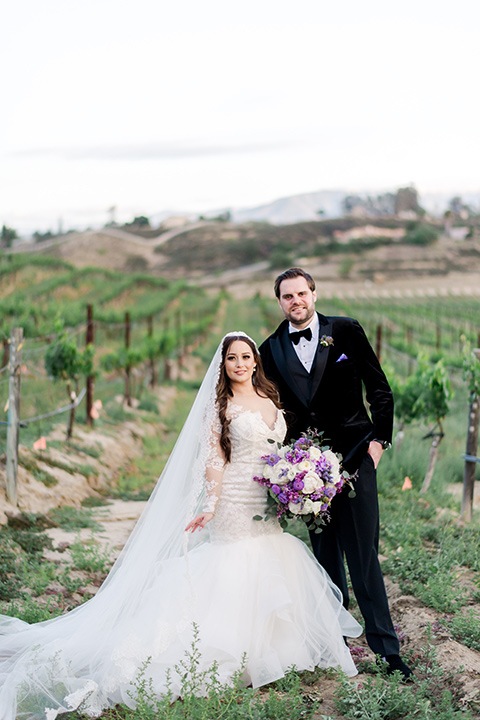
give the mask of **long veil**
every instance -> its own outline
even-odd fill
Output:
[[[208,542],[208,531],[197,532],[194,537],[185,533],[185,527],[202,507],[208,435],[215,414],[215,393],[221,362],[222,340],[211,362],[180,435],[142,515],[129,539],[102,586],[93,598],[65,615],[34,625],[6,616],[0,616],[0,720],[13,720],[17,717],[53,720],[59,713],[71,711],[80,705],[86,694],[98,695],[98,707],[90,706],[90,714],[100,713],[104,706],[103,684],[107,685],[108,665],[116,647],[129,634],[131,622],[142,613],[142,604],[155,582],[155,593],[162,589],[157,580],[171,562],[185,555],[186,546]],[[241,331],[229,335],[246,336]]]

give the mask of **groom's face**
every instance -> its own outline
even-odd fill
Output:
[[[300,276],[294,278],[283,280],[280,285],[280,293],[278,301],[286,319],[296,328],[302,329],[309,324],[315,312],[316,293],[310,289],[305,277]]]

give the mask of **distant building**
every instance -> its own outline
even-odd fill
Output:
[[[413,186],[398,189],[395,198],[395,215],[405,219],[415,219],[418,215],[422,214],[422,210],[418,202],[418,195],[417,190]]]
[[[343,214],[352,217],[360,218],[391,217],[396,216],[403,219],[416,219],[424,213],[418,202],[418,193],[414,187],[399,188],[396,193],[385,193],[375,196],[347,195],[344,199],[342,204]]]
[[[450,227],[448,232],[448,236],[452,239],[458,241],[462,241],[466,239],[470,232],[470,227],[460,226],[462,227]]]

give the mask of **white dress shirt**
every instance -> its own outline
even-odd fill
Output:
[[[309,325],[305,329],[310,328],[312,335],[311,340],[307,340],[305,337],[301,337],[297,345],[293,344],[296,353],[302,364],[308,372],[310,372],[315,356],[319,339],[319,322],[317,313],[315,313]],[[296,332],[299,330],[289,323],[289,333]]]

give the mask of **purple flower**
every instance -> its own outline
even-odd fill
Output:
[[[281,492],[281,488],[279,485],[275,484],[274,483],[271,487],[272,492],[277,495]]]
[[[268,465],[272,466],[276,465],[279,461],[280,460],[280,456],[276,454],[271,454],[271,455],[267,457],[266,461]]]
[[[294,444],[295,449],[300,450],[305,450],[313,444],[311,440],[307,438],[302,437],[297,440]]]
[[[278,498],[281,503],[286,504],[288,503],[288,499],[287,495],[283,492],[282,491],[279,495],[278,493]]]
[[[303,490],[304,486],[304,483],[302,479],[295,479],[293,482],[293,488],[295,491],[299,491]]]

